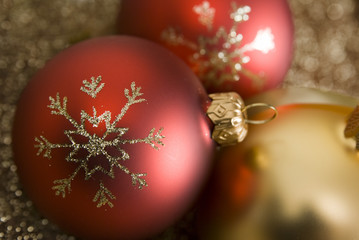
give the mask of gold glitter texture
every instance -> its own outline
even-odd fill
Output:
[[[207,27],[208,33],[214,37],[199,36],[196,43],[187,39],[182,33],[178,32],[172,27],[165,29],[162,33],[162,39],[170,45],[179,46],[177,45],[185,46],[195,52],[188,60],[197,64],[198,70],[197,74],[206,86],[215,85],[219,85],[226,81],[236,81],[240,80],[240,73],[250,77],[253,85],[260,89],[263,85],[263,79],[246,69],[244,65],[251,60],[245,53],[252,51],[261,51],[264,55],[275,48],[274,37],[270,28],[260,29],[257,34],[254,40],[246,45],[242,46],[243,35],[237,32],[238,25],[243,22],[249,21],[249,14],[252,9],[248,6],[238,7],[236,3],[232,2],[232,11],[228,17],[234,21],[228,32],[224,27],[220,27],[215,31],[213,30],[213,19],[215,15],[215,9],[211,7],[209,1],[203,1],[201,5],[195,5],[192,10],[199,15],[198,22]]]
[[[123,117],[132,105],[147,101],[143,98],[139,98],[144,94],[140,92],[141,87],[136,87],[135,82],[131,82],[131,91],[125,88],[124,93],[128,101],[111,123],[111,111],[106,111],[99,116],[94,106],[92,116],[83,110],[81,112],[81,119],[79,123],[71,117],[67,110],[67,97],[61,98],[58,92],[55,98],[49,96],[50,104],[48,107],[53,115],[58,115],[62,116],[71,123],[74,129],[70,130],[65,130],[64,133],[69,140],[69,143],[64,143],[60,144],[52,143],[43,136],[35,137],[36,142],[35,146],[38,150],[37,155],[41,154],[46,158],[51,158],[52,149],[70,148],[71,151],[66,158],[66,162],[74,162],[79,165],[72,174],[67,178],[55,180],[52,188],[56,194],[66,198],[66,194],[71,192],[71,183],[82,168],[85,174],[85,180],[89,180],[96,172],[101,172],[111,178],[115,178],[114,168],[118,168],[130,176],[132,180],[132,184],[140,189],[147,186],[147,181],[143,178],[148,174],[144,173],[136,173],[132,172],[126,167],[119,162],[130,159],[129,154],[120,146],[127,144],[145,143],[158,150],[158,145],[164,145],[162,141],[164,137],[161,133],[164,128],[160,128],[155,134],[155,128],[151,129],[148,135],[141,139],[125,139],[121,138],[129,131],[130,128],[116,127],[118,123]],[[113,203],[110,201],[116,198],[106,186],[100,181],[99,188],[92,201],[97,202],[97,208],[106,205],[113,208]],[[102,81],[101,75],[96,78],[91,76],[91,82],[84,80],[83,85],[80,90],[95,99],[105,85]],[[105,122],[106,130],[102,136],[92,135],[88,132],[85,126],[86,121],[92,124],[92,127],[97,128],[101,122]],[[109,170],[100,165],[96,165],[92,168],[88,164],[91,158],[104,155],[108,162]],[[113,156],[105,149],[109,147],[115,148],[121,156]],[[76,142],[75,136],[81,136],[86,138],[88,142],[82,143]],[[89,153],[85,157],[79,156],[80,150],[85,150]],[[116,138],[108,139],[109,134],[115,134]]]

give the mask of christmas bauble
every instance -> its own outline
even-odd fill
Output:
[[[169,51],[148,41],[130,37],[110,36],[85,41],[69,48],[56,56],[41,70],[31,80],[19,100],[13,128],[14,157],[18,168],[18,173],[24,189],[41,213],[68,232],[84,239],[131,239],[144,238],[161,231],[179,218],[191,205],[203,184],[210,166],[214,144],[210,137],[210,124],[205,112],[209,99],[200,82],[190,69],[179,59]]]
[[[122,0],[118,23],[119,33],[130,34],[150,39],[164,45],[185,61],[201,79],[209,92],[236,91],[244,98],[277,86],[283,79],[290,65],[293,45],[293,27],[290,10],[286,0],[263,1],[257,0],[191,0],[183,1],[177,0],[173,1],[161,0],[146,1],[140,0]]]
[[[266,125],[251,126],[249,130],[251,134],[239,145],[223,149],[218,160],[213,180],[214,184],[210,184],[204,203],[199,215],[199,227],[202,239],[236,240],[241,239],[265,240],[294,239],[334,239],[356,239],[359,235],[357,224],[359,220],[359,186],[359,164],[358,153],[353,139],[343,137],[347,119],[353,108],[342,106],[315,104],[292,104],[278,107],[278,117]],[[263,118],[266,112],[253,116]]]

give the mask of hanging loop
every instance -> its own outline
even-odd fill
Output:
[[[273,114],[270,118],[261,120],[255,120],[245,119],[245,121],[247,124],[251,124],[256,125],[265,124],[275,119],[278,114],[278,113],[277,109],[273,106],[269,104],[265,103],[252,103],[254,104],[250,104],[244,107],[242,111],[248,112],[246,111],[249,109],[259,107],[265,107],[269,109],[273,110]]]

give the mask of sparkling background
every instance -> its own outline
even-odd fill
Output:
[[[11,127],[17,99],[27,82],[36,71],[43,66],[45,62],[60,51],[72,44],[87,38],[115,33],[114,26],[119,7],[119,0],[54,0],[50,1],[36,0],[0,0],[0,239],[76,239],[65,234],[50,222],[39,215],[23,193],[16,174],[16,167],[13,162],[11,148]],[[293,15],[295,27],[295,54],[291,68],[282,87],[307,87],[336,92],[359,98],[359,83],[357,79],[359,72],[359,0],[289,0]],[[154,239],[189,239],[192,233],[190,227],[191,212],[174,227]]]

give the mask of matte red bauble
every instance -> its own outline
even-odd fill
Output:
[[[252,0],[165,0],[122,0],[118,23],[119,34],[130,34],[150,39],[159,43],[168,48],[185,61],[199,77],[209,92],[235,91],[245,98],[274,87],[282,82],[291,63],[293,43],[293,25],[290,10],[286,0],[274,0],[270,1]]]
[[[24,91],[19,101],[13,129],[13,138],[14,154],[19,176],[28,195],[40,211],[51,220],[70,233],[85,239],[129,239],[144,238],[161,231],[178,219],[189,207],[196,197],[209,170],[214,144],[210,137],[210,125],[205,112],[209,100],[201,84],[191,70],[173,54],[165,49],[150,42],[131,37],[112,36],[89,40],[69,48],[48,62],[45,67],[36,74]]]

